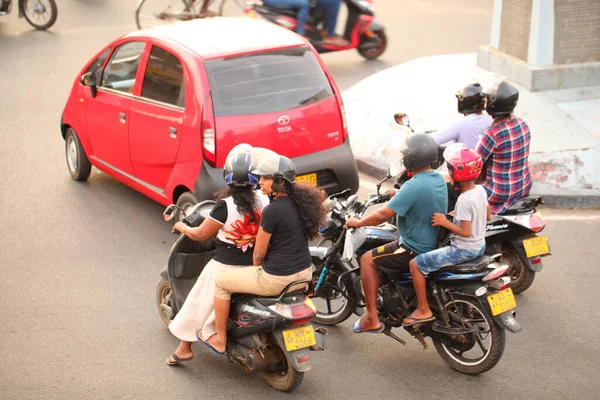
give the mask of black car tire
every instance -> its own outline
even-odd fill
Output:
[[[73,129],[69,127],[66,132],[65,137],[65,152],[68,170],[72,178],[77,181],[85,181],[89,176],[91,172],[91,165],[88,159],[77,135]]]
[[[189,209],[198,203],[198,201],[194,194],[188,191],[181,194],[177,200],[176,205],[179,207],[175,216],[174,221],[178,222],[183,220],[187,214]],[[186,215],[180,211],[180,208],[186,212]]]

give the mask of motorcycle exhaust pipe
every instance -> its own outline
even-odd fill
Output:
[[[230,342],[227,346],[230,354],[235,360],[245,367],[248,372],[265,372],[270,369],[271,369],[273,362],[271,355],[267,351],[262,354],[257,350],[254,350],[235,342]]]

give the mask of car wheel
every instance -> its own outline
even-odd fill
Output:
[[[73,129],[69,127],[67,130],[65,137],[65,145],[66,159],[69,172],[72,178],[77,181],[84,181],[89,177],[91,170],[91,165],[88,159],[77,135]]]
[[[176,205],[178,206],[177,213],[174,220],[177,221],[182,221],[186,216],[190,214],[192,207],[198,203],[198,201],[192,192],[185,192],[178,197]],[[183,210],[183,214],[181,211],[179,210]]]

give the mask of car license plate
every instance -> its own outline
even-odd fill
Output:
[[[317,175],[318,174],[314,173],[313,174],[309,174],[297,176],[296,178],[296,182],[303,182],[308,184],[312,186],[317,186]]]
[[[523,243],[526,253],[526,255],[528,258],[546,254],[549,253],[549,249],[546,238],[547,237],[541,236],[533,238],[524,240]]]
[[[291,351],[298,350],[304,348],[309,347],[316,344],[316,339],[313,326],[311,325],[307,325],[302,327],[290,330],[284,331],[283,332],[284,339],[287,351]]]
[[[494,294],[492,294],[487,297],[493,316],[495,316],[512,309],[516,307],[516,301],[513,294],[512,290],[509,288],[506,289]]]

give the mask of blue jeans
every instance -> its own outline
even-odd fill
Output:
[[[421,254],[414,258],[414,260],[419,270],[426,276],[430,273],[438,270],[443,267],[459,264],[475,259],[484,253],[485,249],[485,245],[479,249],[469,250],[460,249],[452,245],[441,248],[425,253]]]
[[[336,36],[335,30],[340,7],[341,3],[341,0],[317,0],[316,8],[320,8],[325,9],[324,27],[327,31],[327,36]]]
[[[305,34],[305,27],[309,14],[310,8],[310,4],[309,0],[263,0],[263,4],[270,7],[280,8],[287,9],[298,9],[297,16],[296,21],[297,19],[296,33],[303,35]]]

